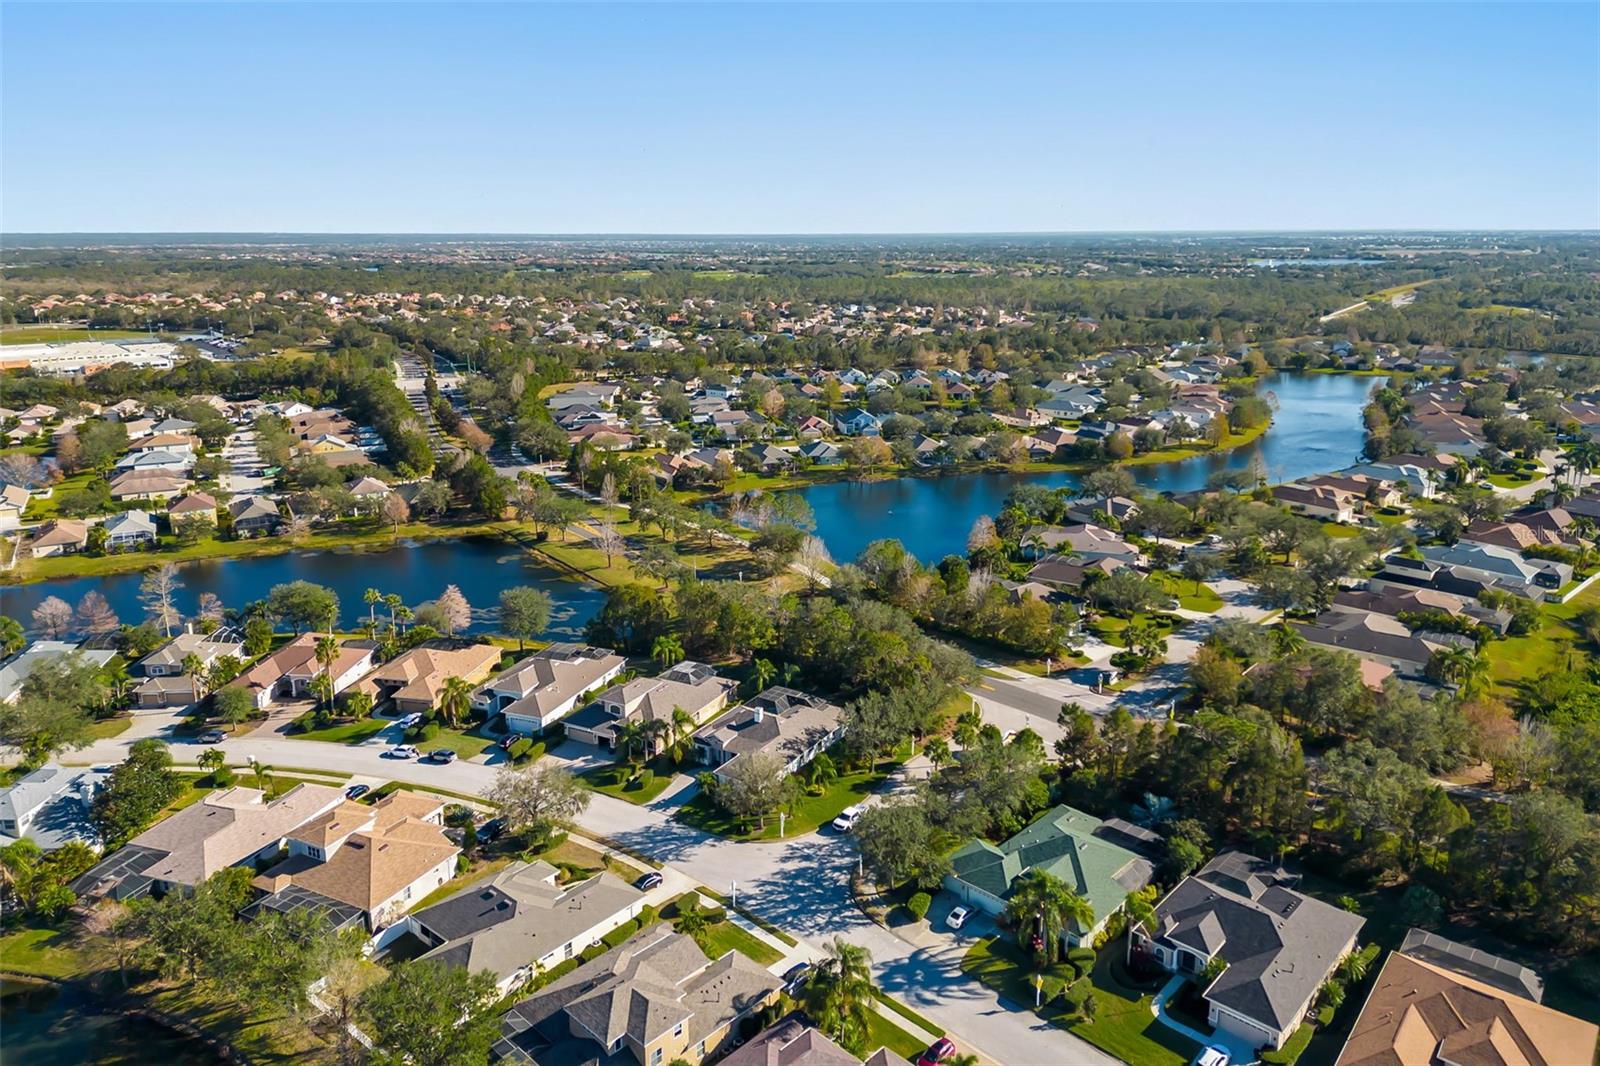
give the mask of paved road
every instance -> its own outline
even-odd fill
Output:
[[[921,928],[914,943],[873,923],[852,904],[849,877],[858,860],[852,840],[829,829],[779,842],[733,843],[673,820],[673,809],[692,798],[697,786],[687,779],[645,808],[596,793],[578,825],[582,831],[654,858],[674,874],[737,897],[739,903],[801,939],[799,954],[816,957],[835,936],[868,948],[880,986],[928,1016],[989,1060],[1009,1066],[1060,1064],[1071,1066],[1112,1066],[1117,1060],[1015,1005],[1004,1004],[990,989],[960,973],[959,962],[981,927],[950,935]],[[383,758],[383,752],[398,739],[396,727],[358,745],[288,739],[268,727],[221,743],[231,765],[246,764],[252,759],[286,773],[293,769],[332,771],[369,782],[395,780],[479,796],[489,787],[504,758],[497,752],[443,766]],[[67,756],[75,764],[119,761],[135,738],[168,735],[177,715],[140,715],[126,733]],[[179,764],[191,765],[204,747],[178,742],[173,751]],[[917,773],[920,765],[914,760],[907,771]]]

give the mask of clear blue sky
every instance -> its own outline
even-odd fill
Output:
[[[276,231],[792,233],[1230,229],[1600,227],[1600,4],[1287,4],[566,6],[17,4],[3,11],[0,224],[5,231]]]

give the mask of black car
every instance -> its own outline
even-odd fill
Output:
[[[217,744],[223,742],[225,735],[221,730],[211,729],[200,733],[195,738],[197,743],[204,744]]]
[[[438,764],[447,764],[453,762],[457,757],[456,752],[450,749],[437,749],[428,753],[427,760]]]
[[[354,800],[359,798],[367,793],[371,790],[370,786],[366,784],[356,784],[348,787],[345,793],[347,799]]]
[[[495,818],[486,822],[477,831],[478,840],[486,843],[493,842],[504,834],[506,827],[504,818]]]
[[[812,965],[807,962],[801,962],[787,970],[783,976],[784,990],[791,993],[805,983],[812,971]]]
[[[634,887],[642,891],[648,891],[661,885],[664,879],[662,874],[654,870],[643,875],[634,882]]]

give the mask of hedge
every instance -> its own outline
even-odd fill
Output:
[[[918,892],[911,896],[906,904],[906,908],[916,920],[920,921],[925,917],[931,905],[931,896],[925,892]]]

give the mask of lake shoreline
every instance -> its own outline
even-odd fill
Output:
[[[194,1050],[206,1049],[220,1062],[248,1063],[252,1061],[226,1040],[207,1031],[203,1026],[143,1001],[142,997],[130,992],[114,995],[103,992],[84,977],[60,978],[0,968],[0,981],[13,985],[33,986],[54,992],[50,1010],[61,995],[75,996],[81,1004],[89,1004],[94,1013],[107,1019],[138,1019],[195,1045]],[[82,1020],[78,1010],[69,1008],[75,1020]]]

